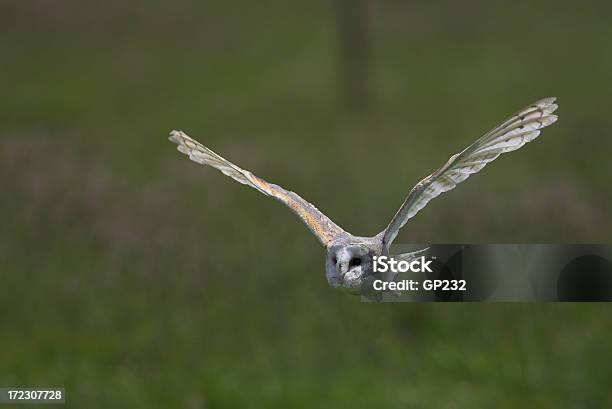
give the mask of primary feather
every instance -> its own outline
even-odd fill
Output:
[[[197,163],[214,167],[226,175],[241,183],[249,186],[268,196],[272,197],[283,203],[291,209],[307,226],[319,240],[322,244],[327,245],[340,235],[347,234],[312,204],[301,197],[296,193],[287,190],[275,184],[266,181],[241,168],[217,154],[205,146],[190,137],[182,131],[173,130],[170,134],[169,140],[178,145],[177,150],[186,155],[193,161]]]
[[[555,122],[558,117],[552,113],[559,107],[554,103],[556,98],[545,98],[518,112],[488,132],[464,150],[452,156],[441,168],[418,183],[411,191],[398,211],[385,230],[383,236],[383,244],[388,247],[408,220],[418,213],[430,201],[442,193],[450,190],[473,174],[481,170],[488,163],[494,160],[501,154],[518,149],[539,136],[541,129]]]

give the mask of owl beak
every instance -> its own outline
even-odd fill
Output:
[[[341,281],[344,281],[344,277],[348,271],[348,262],[343,262],[339,260],[338,261],[336,264],[336,269],[340,278]]]

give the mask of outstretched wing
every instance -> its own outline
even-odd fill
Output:
[[[442,193],[450,190],[473,174],[479,171],[488,163],[496,159],[500,154],[518,149],[539,136],[540,129],[553,123],[557,120],[557,116],[551,114],[559,107],[554,103],[556,98],[545,98],[520,111],[487,133],[460,153],[454,155],[438,170],[421,181],[413,188],[396,214],[384,232],[383,241],[384,246],[388,247],[408,220],[424,207],[428,202]]]
[[[180,152],[185,154],[193,161],[197,163],[211,166],[219,170],[226,175],[241,183],[256,189],[265,195],[273,197],[288,206],[310,229],[323,245],[327,245],[337,236],[345,232],[322,213],[316,207],[293,192],[288,191],[277,185],[270,183],[235,165],[193,139],[181,131],[174,130],[170,133],[169,140],[177,144]]]

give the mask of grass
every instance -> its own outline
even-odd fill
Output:
[[[433,202],[398,237],[404,242],[606,242],[609,238],[609,128],[607,77],[612,65],[607,40],[612,34],[601,9],[580,7],[574,2],[519,3],[509,8],[483,2],[473,6],[377,3],[373,35],[371,108],[355,116],[340,105],[333,16],[325,3],[291,5],[280,2],[193,5],[186,2],[143,6],[113,2],[93,8],[67,1],[46,10],[44,5],[14,3],[4,14],[0,50],[6,63],[0,86],[6,96],[0,110],[0,209],[5,216],[0,237],[0,323],[0,385],[65,386],[70,407],[192,408],[277,407],[368,407],[457,409],[479,407],[598,408],[609,401],[610,322],[605,305],[458,305],[366,304],[329,288],[324,280],[323,251],[292,214],[273,201],[180,157],[164,137],[171,128],[180,128],[256,174],[301,193],[347,230],[363,235],[382,230],[412,185],[507,115],[542,96],[558,95],[561,119],[536,142],[498,161],[456,190]]]

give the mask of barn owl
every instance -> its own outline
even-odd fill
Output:
[[[434,198],[451,189],[474,173],[478,172],[488,163],[496,159],[500,154],[516,150],[539,136],[541,129],[555,122],[558,116],[552,114],[558,107],[555,103],[555,98],[544,98],[518,112],[482,136],[464,150],[454,155],[440,168],[416,184],[409,193],[402,204],[385,229],[372,237],[361,237],[350,234],[337,225],[313,205],[295,193],[264,180],[230,162],[181,131],[173,130],[168,139],[178,145],[178,150],[197,163],[211,166],[237,181],[253,188],[265,195],[273,197],[287,206],[301,219],[327,250],[325,261],[327,282],[334,288],[342,288],[357,294],[363,293],[373,275],[373,256],[389,255],[389,248],[402,227]],[[420,254],[416,252],[398,256],[404,259],[410,259]]]

